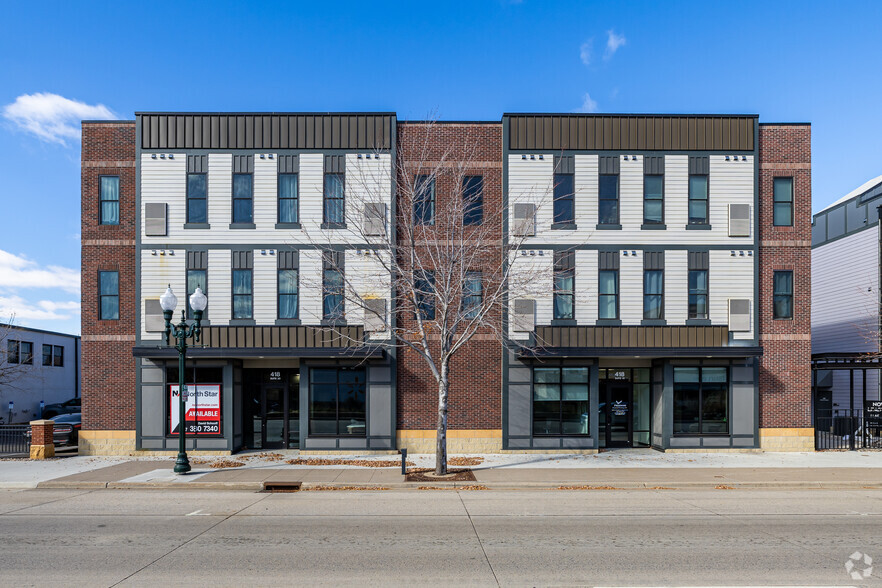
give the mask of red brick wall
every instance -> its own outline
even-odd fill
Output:
[[[759,139],[760,155],[759,187],[760,191],[760,243],[759,254],[760,282],[759,286],[760,342],[764,350],[760,365],[760,427],[811,427],[811,246],[811,127],[807,125],[760,125]],[[773,181],[776,176],[794,177],[794,225],[790,227],[773,227]],[[773,320],[773,272],[777,270],[792,270],[794,281],[794,316],[792,320]]]
[[[135,122],[127,121],[119,123],[82,123],[81,183],[82,281],[82,406],[84,430],[135,430],[136,395],[135,360],[132,355],[136,332],[135,260],[136,218]],[[101,269],[119,271],[120,293],[120,321],[98,321],[98,273]],[[99,225],[99,177],[103,175],[115,175],[120,177],[120,225]]]
[[[502,125],[498,123],[399,123],[397,135],[399,162],[440,161],[448,153],[448,161],[470,161],[467,174],[483,175],[484,223],[493,223],[489,238],[502,240]],[[481,332],[459,351],[451,363],[448,422],[451,429],[501,429],[501,403],[502,347],[497,337],[490,332]],[[437,424],[438,387],[424,359],[410,349],[399,349],[397,375],[397,429],[434,429]],[[442,208],[441,200],[450,196],[452,188],[443,177],[436,182],[436,199]],[[403,165],[399,165],[399,173],[414,173]],[[402,313],[398,321],[411,320]],[[399,214],[412,214],[402,209]]]

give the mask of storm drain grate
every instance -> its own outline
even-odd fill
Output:
[[[286,492],[296,492],[300,490],[302,483],[300,482],[274,481],[265,481],[263,484],[263,492],[270,492],[282,493]]]

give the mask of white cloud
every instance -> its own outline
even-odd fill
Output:
[[[118,118],[110,109],[102,104],[91,105],[50,93],[20,94],[13,103],[3,107],[3,116],[21,129],[32,134],[45,141],[67,145],[67,139],[79,140],[80,135],[80,121],[88,119],[114,119]]]
[[[36,262],[0,249],[0,289],[19,288],[43,288],[61,290],[72,293],[79,294],[80,290],[80,274],[78,270],[52,265],[40,267]]]
[[[616,53],[618,49],[626,44],[626,40],[625,36],[616,34],[612,29],[607,32],[607,43],[604,55],[604,59],[609,59]]]
[[[70,319],[80,314],[80,303],[75,301],[59,302],[44,300],[32,302],[16,295],[0,296],[0,321],[4,322],[12,318],[17,325],[23,321],[44,320],[65,320]]]
[[[580,48],[580,58],[583,64],[587,66],[591,64],[592,59],[593,55],[593,39],[589,39],[582,44]]]
[[[576,112],[589,113],[597,112],[598,108],[598,105],[596,101],[592,99],[589,93],[585,93],[583,103],[581,107],[576,110]]]

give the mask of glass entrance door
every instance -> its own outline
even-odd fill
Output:
[[[287,387],[283,385],[262,385],[261,394],[262,416],[261,414],[262,447],[266,449],[276,449],[286,447],[286,434],[287,424],[285,403]]]
[[[629,382],[607,382],[604,386],[606,416],[605,420],[606,426],[606,447],[629,447],[633,446],[632,429],[632,421],[633,407],[631,386]]]

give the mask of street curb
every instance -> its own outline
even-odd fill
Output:
[[[855,489],[882,490],[882,483],[848,482],[836,482],[832,483],[801,481],[787,482],[748,482],[742,483],[729,481],[709,482],[682,482],[665,484],[646,482],[605,482],[595,481],[591,483],[557,482],[479,482],[406,482],[384,483],[310,482],[302,483],[300,491],[319,491],[323,489],[350,488],[387,490],[417,490],[421,487],[425,487],[455,490],[479,486],[484,487],[488,490],[549,490],[574,491],[635,490],[764,489],[788,490],[809,489],[828,489],[832,490]],[[133,490],[208,490],[264,491],[264,482],[111,482],[79,481],[50,481],[35,483],[4,483],[0,488],[29,489],[74,489],[91,490],[100,489]]]
[[[20,489],[33,489],[38,487],[38,482],[0,482],[0,490],[5,489],[17,490]]]

